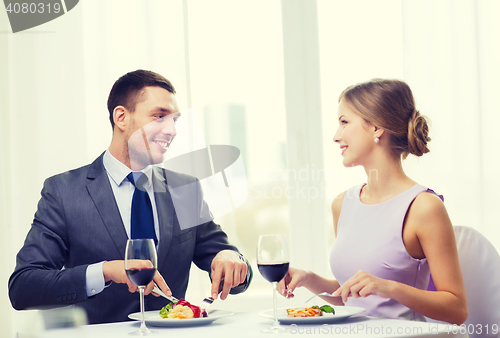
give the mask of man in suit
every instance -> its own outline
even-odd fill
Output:
[[[128,320],[128,314],[139,311],[139,297],[135,292],[139,289],[127,278],[123,261],[127,239],[131,237],[131,204],[135,186],[126,177],[132,172],[143,172],[148,179],[144,187],[151,201],[154,218],[154,237],[157,241],[158,269],[154,282],[168,295],[183,298],[187,288],[191,262],[209,273],[212,280],[212,297],[217,298],[222,284],[221,299],[246,290],[252,278],[252,271],[248,262],[229,241],[219,225],[205,218],[209,211],[202,197],[200,186],[196,178],[166,170],[154,165],[162,162],[164,153],[176,135],[175,124],[180,115],[175,96],[175,89],[169,81],[160,75],[149,71],[139,70],[125,74],[115,82],[108,99],[108,108],[113,135],[110,147],[91,164],[48,178],[45,182],[32,226],[17,257],[17,265],[9,280],[9,295],[13,307],[19,310],[76,304],[86,310],[89,323],[102,323]],[[172,187],[194,186],[196,198],[189,197],[183,202],[189,213],[204,221],[182,227],[176,214],[183,211],[174,209]],[[145,288],[145,310],[159,310],[169,302],[152,292],[153,282]]]

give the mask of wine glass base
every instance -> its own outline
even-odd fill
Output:
[[[158,334],[160,332],[156,331],[152,331],[147,328],[145,329],[140,329],[129,333],[129,335],[136,336],[142,336]]]
[[[268,328],[261,331],[263,333],[284,333],[289,331],[285,328],[286,327],[281,326],[278,322],[274,322],[272,326]]]
[[[260,332],[265,333],[270,333],[274,334],[285,333],[288,331],[286,328],[279,326],[272,326],[272,327],[265,329]]]

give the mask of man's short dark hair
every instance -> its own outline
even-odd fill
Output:
[[[113,112],[116,107],[121,105],[131,112],[135,111],[136,105],[144,94],[144,87],[152,86],[153,87],[160,87],[165,89],[175,95],[175,89],[171,82],[162,76],[154,72],[145,70],[135,70],[137,71],[130,72],[120,77],[114,84],[110,92],[107,103],[109,113],[109,117],[113,130],[114,126]]]

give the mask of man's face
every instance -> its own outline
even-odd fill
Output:
[[[170,144],[176,135],[175,123],[180,116],[176,100],[175,95],[160,87],[145,87],[143,99],[136,104],[135,111],[128,115],[129,120],[127,124],[128,153],[132,170],[139,170],[150,164],[157,164],[163,162],[165,154]]]

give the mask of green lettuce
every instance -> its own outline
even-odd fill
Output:
[[[335,314],[335,310],[330,306],[328,305],[324,305],[320,307],[320,310],[327,313],[331,313]]]

